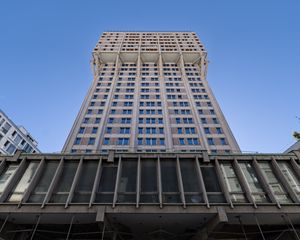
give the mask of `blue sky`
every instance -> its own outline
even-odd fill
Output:
[[[40,149],[45,152],[59,152],[71,128],[92,79],[91,69],[89,63],[92,50],[102,32],[111,30],[120,31],[132,30],[137,31],[178,31],[182,30],[195,31],[206,47],[210,61],[208,73],[208,80],[242,150],[254,152],[281,152],[295,142],[292,136],[293,130],[300,130],[300,121],[295,117],[300,115],[299,103],[300,77],[300,1],[254,0],[249,1],[233,0],[156,1],[146,1],[56,0],[32,1],[2,0],[0,4],[0,106],[15,123],[25,126],[38,141]]]

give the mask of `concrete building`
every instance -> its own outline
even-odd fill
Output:
[[[296,142],[285,151],[284,153],[288,153],[296,150],[300,150],[300,140],[299,140]]]
[[[92,63],[95,78],[82,106],[61,154],[31,154],[18,151],[13,155],[0,155],[0,238],[7,240],[35,239],[40,240],[84,239],[119,240],[181,240],[246,239],[279,240],[300,239],[300,151],[281,154],[242,154],[206,81],[207,57],[204,48],[194,33],[189,32],[147,33],[104,33],[94,51]]]
[[[13,121],[0,109],[0,154],[14,154],[18,149],[28,153],[38,153],[40,152],[37,147],[38,143],[23,126],[19,126],[15,125]]]
[[[63,152],[81,153],[88,152],[106,152],[110,149],[133,152],[154,152],[197,151],[206,150],[213,153],[218,153],[240,152],[239,148],[206,79],[208,61],[206,50],[194,32],[104,32],[93,51],[92,65],[94,73],[94,79],[63,149]]]

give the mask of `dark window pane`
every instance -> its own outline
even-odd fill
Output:
[[[74,196],[72,202],[84,202],[88,203],[90,200],[91,193],[94,183],[97,168],[98,164],[98,161],[87,161],[83,163],[80,175],[80,177],[74,192]]]
[[[200,187],[196,170],[196,165],[194,160],[184,159],[180,161],[181,172],[184,190],[186,192],[198,192],[200,191]]]
[[[112,203],[113,199],[114,192],[116,179],[117,169],[117,162],[115,165],[111,165],[103,166],[101,172],[101,176],[98,188],[97,190],[95,202],[104,203]]]
[[[162,159],[160,163],[161,163],[161,174],[162,184],[163,198],[163,202],[170,203],[177,203],[181,202],[181,201],[179,193],[177,175],[176,164],[176,160],[166,159]]]
[[[204,182],[206,189],[207,192],[220,192],[222,191],[220,187],[216,173],[214,167],[201,167],[201,170]]]
[[[53,191],[52,196],[49,202],[56,203],[62,203],[66,201],[69,194],[70,189],[73,182],[74,177],[78,166],[78,162],[70,162],[66,161],[63,165],[62,174],[61,172],[60,178]]]
[[[156,166],[157,162],[153,160],[142,160],[141,163],[141,192],[156,192],[157,190],[157,171]]]
[[[32,192],[30,198],[29,196],[28,202],[33,203],[42,203],[47,192],[54,175],[57,168],[59,161],[53,162],[46,161],[45,165],[42,172],[40,176],[40,179],[36,182],[38,183]]]
[[[135,202],[136,200],[136,193],[135,195],[136,189],[137,169],[137,161],[133,160],[123,160],[122,163],[121,176],[119,184],[118,193],[119,191],[118,197],[118,201],[121,202]],[[132,194],[128,195],[127,195],[123,193],[128,193],[128,192]]]

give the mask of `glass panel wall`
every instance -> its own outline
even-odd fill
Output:
[[[30,162],[27,167],[27,168],[24,173],[19,182],[15,188],[10,195],[10,196],[7,201],[10,202],[19,202],[21,201],[24,194],[30,184],[33,177],[39,164],[38,162]]]
[[[158,198],[157,177],[157,162],[156,160],[144,159],[145,160],[141,160],[141,185],[140,202],[143,203],[158,203]]]
[[[278,161],[278,164],[285,178],[289,184],[295,192],[300,199],[300,184],[299,180],[296,175],[290,163],[286,161]]]
[[[185,197],[186,204],[187,203],[202,203],[204,202],[202,193],[199,181],[198,180],[198,176],[196,168],[197,168],[196,163],[194,159],[182,159],[180,162],[180,166],[182,178]]]
[[[160,163],[161,165],[161,171],[162,189],[163,203],[177,203],[181,202],[178,185],[177,173],[176,166],[176,159],[161,159]]]
[[[32,192],[28,200],[29,203],[42,203],[44,199],[49,187],[54,175],[56,170],[59,163],[59,161],[46,161],[42,172],[38,181],[37,180],[37,184]]]
[[[12,164],[7,165],[3,171],[2,172],[0,176],[0,197],[11,180],[14,175],[14,174],[17,169],[19,165],[17,164],[12,163]]]
[[[201,168],[203,179],[207,193],[208,201],[211,203],[226,203],[226,201],[223,193],[221,189],[220,185],[218,181],[218,178],[216,174],[215,169],[213,166],[206,165],[202,165]]]
[[[247,202],[244,192],[241,186],[237,177],[234,169],[232,164],[229,162],[222,162],[224,163],[220,163],[221,170],[224,181],[225,182],[229,192],[231,199],[232,202],[235,203],[243,203]]]
[[[101,175],[98,187],[96,193],[95,203],[112,203],[113,201],[114,191],[115,187],[116,179],[118,164],[118,160],[115,160],[115,163],[106,165],[104,163],[101,169]]]
[[[267,181],[267,182],[273,191],[276,198],[280,203],[290,203],[291,201],[290,197],[289,196],[285,190],[283,186],[278,180],[273,171],[271,165],[271,163],[267,162],[258,162],[259,167],[261,168],[264,175]]]
[[[135,203],[136,201],[136,190],[137,170],[137,160],[133,160],[125,159],[127,160],[122,160],[121,167],[121,175],[118,187],[118,202],[125,203]]]
[[[238,163],[242,170],[242,172],[250,189],[252,195],[256,203],[266,203],[270,202],[269,198],[268,197],[261,186],[261,185],[257,177],[257,175],[251,163],[249,162],[240,162]]]
[[[78,162],[65,161],[63,165],[63,169],[59,179],[52,193],[52,195],[49,202],[52,203],[65,203],[68,197],[71,186],[78,166]]]
[[[77,185],[75,188],[73,197],[72,202],[77,203],[89,203],[90,201],[91,194],[93,187],[97,169],[98,165],[98,161],[83,161],[83,162],[79,178],[79,182],[78,180]]]

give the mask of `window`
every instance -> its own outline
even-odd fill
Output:
[[[124,109],[123,112],[123,114],[132,114],[132,110],[126,109]]]
[[[211,133],[209,128],[207,127],[205,127],[204,130],[205,134],[210,134]]]
[[[156,138],[146,138],[146,145],[157,145],[157,143]]]
[[[206,118],[201,118],[201,123],[203,124],[207,124],[207,122]]]
[[[179,138],[179,144],[181,145],[185,145],[184,138]]]
[[[122,118],[121,121],[122,124],[130,124],[131,122],[131,118]]]
[[[165,145],[165,139],[164,138],[160,138],[159,141],[159,145]]]
[[[186,135],[187,134],[195,134],[196,132],[195,128],[191,127],[192,128],[185,128]]]
[[[223,133],[221,128],[219,127],[217,127],[216,130],[217,134],[222,134]]]
[[[214,124],[218,124],[219,123],[217,118],[214,118],[212,119]]]
[[[143,139],[142,138],[138,138],[138,145],[143,145]]]
[[[227,145],[227,142],[225,138],[220,138],[221,145]]]
[[[238,164],[240,165],[243,175],[247,182],[249,186],[251,194],[256,202],[259,203],[264,203],[269,202],[269,201],[268,197],[261,186],[256,173],[251,163],[249,162],[239,162]]]
[[[109,145],[110,139],[108,138],[104,138],[103,143],[103,145]]]
[[[130,132],[130,128],[126,127],[127,128],[121,127],[120,129],[120,133],[123,134],[129,134]]]
[[[209,202],[212,203],[221,203],[226,202],[220,186],[218,180],[214,167],[208,166],[201,166],[201,170],[203,178],[203,179],[207,193]]]
[[[176,120],[175,118],[176,124],[180,124],[181,123],[180,118],[176,118]]]
[[[107,127],[106,129],[106,133],[110,133],[108,134],[112,133],[112,128],[111,127]]]
[[[177,133],[179,134],[183,134],[182,128],[177,128]]]
[[[98,130],[98,127],[93,127],[92,130],[92,134],[96,134]]]
[[[290,203],[291,201],[291,200],[284,187],[279,181],[275,174],[274,173],[271,165],[270,162],[260,161],[258,163],[268,184],[273,191],[276,198],[280,203]]]
[[[56,171],[58,165],[58,161],[45,161],[45,165],[43,169],[39,179],[37,182],[37,184],[31,193],[31,194],[28,200],[29,203],[39,203],[43,202],[45,196],[52,181],[54,175]]]
[[[84,118],[83,123],[88,123],[89,122],[89,118]]]
[[[80,174],[80,180],[76,185],[76,186],[72,200],[72,202],[77,203],[89,203],[91,194],[93,187],[94,181],[96,174],[98,162],[94,161],[85,161],[82,165],[82,166]]]
[[[76,138],[74,142],[74,145],[79,145],[81,141],[81,138]]]
[[[88,143],[88,145],[94,145],[95,143],[95,138],[89,138]]]
[[[207,138],[208,144],[211,145],[215,145],[214,140],[213,138]]]
[[[114,122],[114,118],[109,118],[108,121],[108,123],[113,123]]]
[[[164,128],[159,128],[159,134],[164,134]]]
[[[242,203],[247,202],[243,191],[235,172],[235,171],[231,163],[229,162],[224,162],[220,164],[221,170],[225,184],[226,184],[232,201],[235,202]]]
[[[118,141],[118,145],[128,145],[129,143],[129,138],[119,138]]]
[[[63,165],[62,172],[59,179],[57,184],[55,185],[50,199],[49,202],[54,203],[64,203],[67,199],[69,195],[69,192],[71,188],[76,171],[77,170],[78,162],[72,161],[66,161]]]
[[[95,118],[95,124],[99,124],[100,122],[100,118]]]

